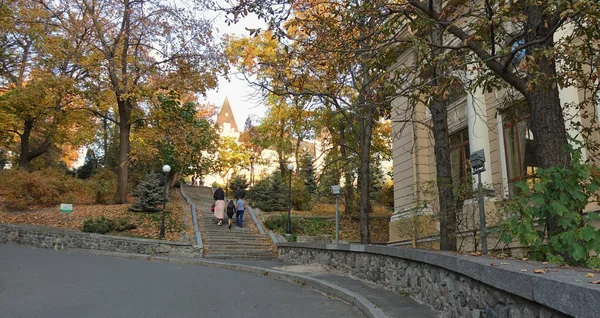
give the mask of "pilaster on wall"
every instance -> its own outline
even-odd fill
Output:
[[[467,114],[469,138],[469,147],[471,153],[483,149],[486,161],[485,162],[485,171],[481,173],[481,180],[484,185],[490,185],[493,183],[492,174],[490,150],[490,146],[487,110],[486,102],[483,90],[480,88],[476,88],[468,92],[467,99]],[[466,77],[467,81],[474,79],[477,76],[476,71],[471,70],[467,72]],[[477,181],[474,175],[473,185],[474,189],[477,189]]]

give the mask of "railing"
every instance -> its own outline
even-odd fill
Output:
[[[189,198],[185,193],[183,189],[185,187],[181,186],[180,189],[182,195],[186,200],[186,201],[190,207],[193,224],[194,228],[194,232],[197,244],[202,250],[203,246],[201,234],[199,231],[198,224],[196,209],[196,206]]]

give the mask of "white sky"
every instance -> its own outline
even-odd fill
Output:
[[[246,118],[250,115],[259,118],[264,116],[266,109],[262,102],[262,98],[257,94],[256,89],[252,87],[238,74],[236,68],[230,69],[229,81],[223,77],[219,78],[218,89],[207,91],[207,97],[206,101],[216,105],[220,109],[227,95],[238,127],[242,132]],[[234,34],[240,36],[248,35],[250,33],[244,28],[255,28],[260,27],[264,28],[265,23],[254,17],[246,17],[239,22],[228,26],[224,15],[220,14],[214,18],[213,25],[218,31],[217,38],[221,38],[223,34]],[[256,120],[253,120],[253,124],[257,124]]]

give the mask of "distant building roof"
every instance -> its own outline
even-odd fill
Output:
[[[218,113],[216,122],[219,126],[223,127],[225,122],[226,123],[230,123],[229,124],[231,128],[234,132],[239,132],[228,98],[226,97],[219,113]]]

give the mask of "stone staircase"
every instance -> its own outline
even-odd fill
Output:
[[[235,216],[234,216],[232,228],[228,230],[227,221],[227,215],[222,226],[218,226],[216,221],[210,208],[214,201],[212,197],[212,191],[210,187],[203,187],[184,185],[184,191],[192,202],[196,203],[196,208],[199,226],[199,230],[202,236],[204,246],[203,253],[203,258],[222,259],[264,259],[269,260],[276,259],[277,255],[271,242],[268,238],[261,235],[256,227],[248,210],[244,214],[243,228],[238,228],[235,224]]]

